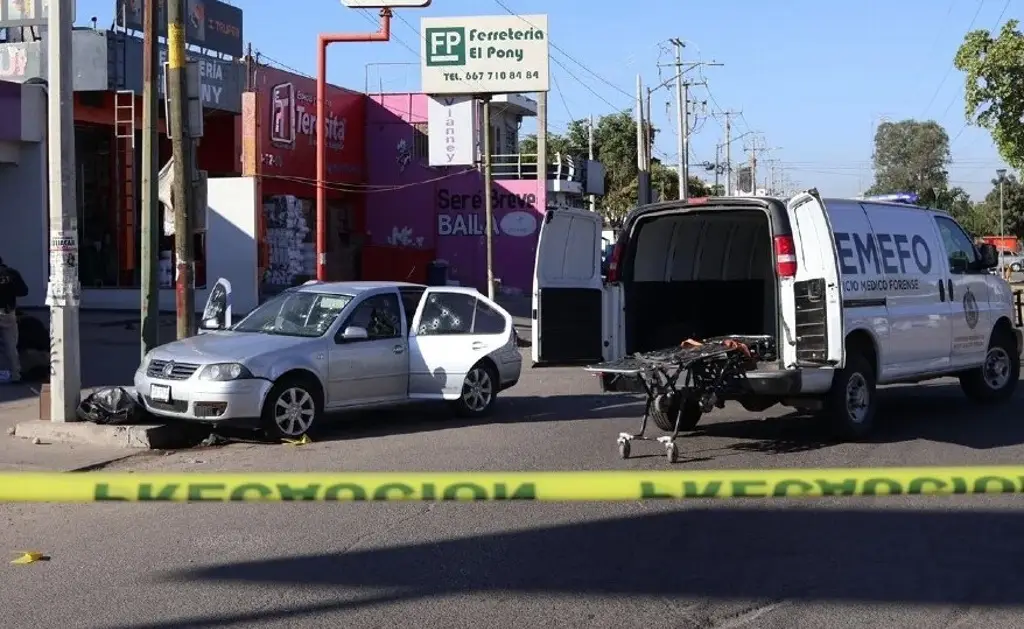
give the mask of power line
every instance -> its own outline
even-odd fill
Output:
[[[951,63],[935,91],[925,107],[922,111],[920,118],[923,119],[928,110],[934,102],[955,66]],[[972,29],[984,5],[986,0],[981,0],[975,13],[971,21],[966,30],[968,33]]]
[[[1013,0],[1006,0],[1003,8],[997,19],[995,27],[991,30],[995,31],[999,29],[1003,18],[1010,5]],[[949,143],[950,149],[954,145],[969,125],[970,120],[965,120],[961,127],[953,139]],[[968,32],[971,30],[968,27]]]
[[[572,56],[549,39],[549,46],[583,69],[603,83],[629,98],[636,98],[634,95],[609,81]],[[538,28],[533,23],[512,10],[501,0],[494,0],[494,2],[508,13],[529,25],[533,28]]]
[[[557,93],[569,119],[569,120],[574,121],[576,120],[571,111],[566,100],[565,95],[559,84],[556,76],[552,72],[551,79],[554,84]]]

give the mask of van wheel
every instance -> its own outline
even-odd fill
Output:
[[[684,399],[677,394],[666,410],[659,410],[652,405],[650,412],[650,418],[657,427],[663,431],[670,432],[675,430],[676,416],[681,414],[679,430],[692,430],[699,422],[703,413],[697,400],[692,398]]]
[[[835,373],[832,386],[825,400],[825,412],[836,436],[844,440],[859,440],[865,438],[873,428],[877,405],[876,394],[876,378],[873,367],[865,357],[859,353],[853,352],[848,355],[845,367]]]
[[[960,376],[961,388],[970,400],[983,404],[994,403],[1004,401],[1012,395],[1017,385],[1020,375],[1020,360],[1016,358],[1017,352],[1015,337],[1006,330],[1001,329],[994,331],[983,365]]]

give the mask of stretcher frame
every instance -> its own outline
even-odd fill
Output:
[[[674,464],[678,459],[677,440],[681,431],[682,409],[688,399],[696,399],[703,414],[716,407],[723,408],[726,394],[743,391],[747,372],[755,368],[758,362],[774,359],[774,338],[770,336],[744,336],[737,335],[710,338],[695,346],[682,345],[649,352],[634,354],[623,359],[586,366],[586,370],[595,373],[638,379],[647,397],[639,431],[635,433],[621,432],[617,439],[620,457],[629,458],[632,441],[655,441],[663,445],[669,462]],[[651,411],[656,405],[662,410],[667,410],[677,403],[680,410],[675,415],[672,434],[652,438],[645,434]]]

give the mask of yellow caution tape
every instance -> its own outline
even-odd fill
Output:
[[[702,471],[495,472],[415,473],[397,472],[373,473],[203,473],[175,474],[87,473],[0,473],[0,502],[59,502],[135,501],[184,502],[370,501],[627,501],[660,499],[741,498],[806,498],[839,496],[916,495],[947,495],[1024,493],[1024,467],[985,467],[807,469]]]

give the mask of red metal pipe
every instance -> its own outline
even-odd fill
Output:
[[[316,177],[317,185],[316,208],[316,240],[317,280],[326,281],[326,185],[326,86],[327,47],[331,43],[342,43],[385,42],[390,40],[392,14],[390,9],[385,8],[380,11],[380,28],[376,33],[320,34],[318,38],[316,120]]]

